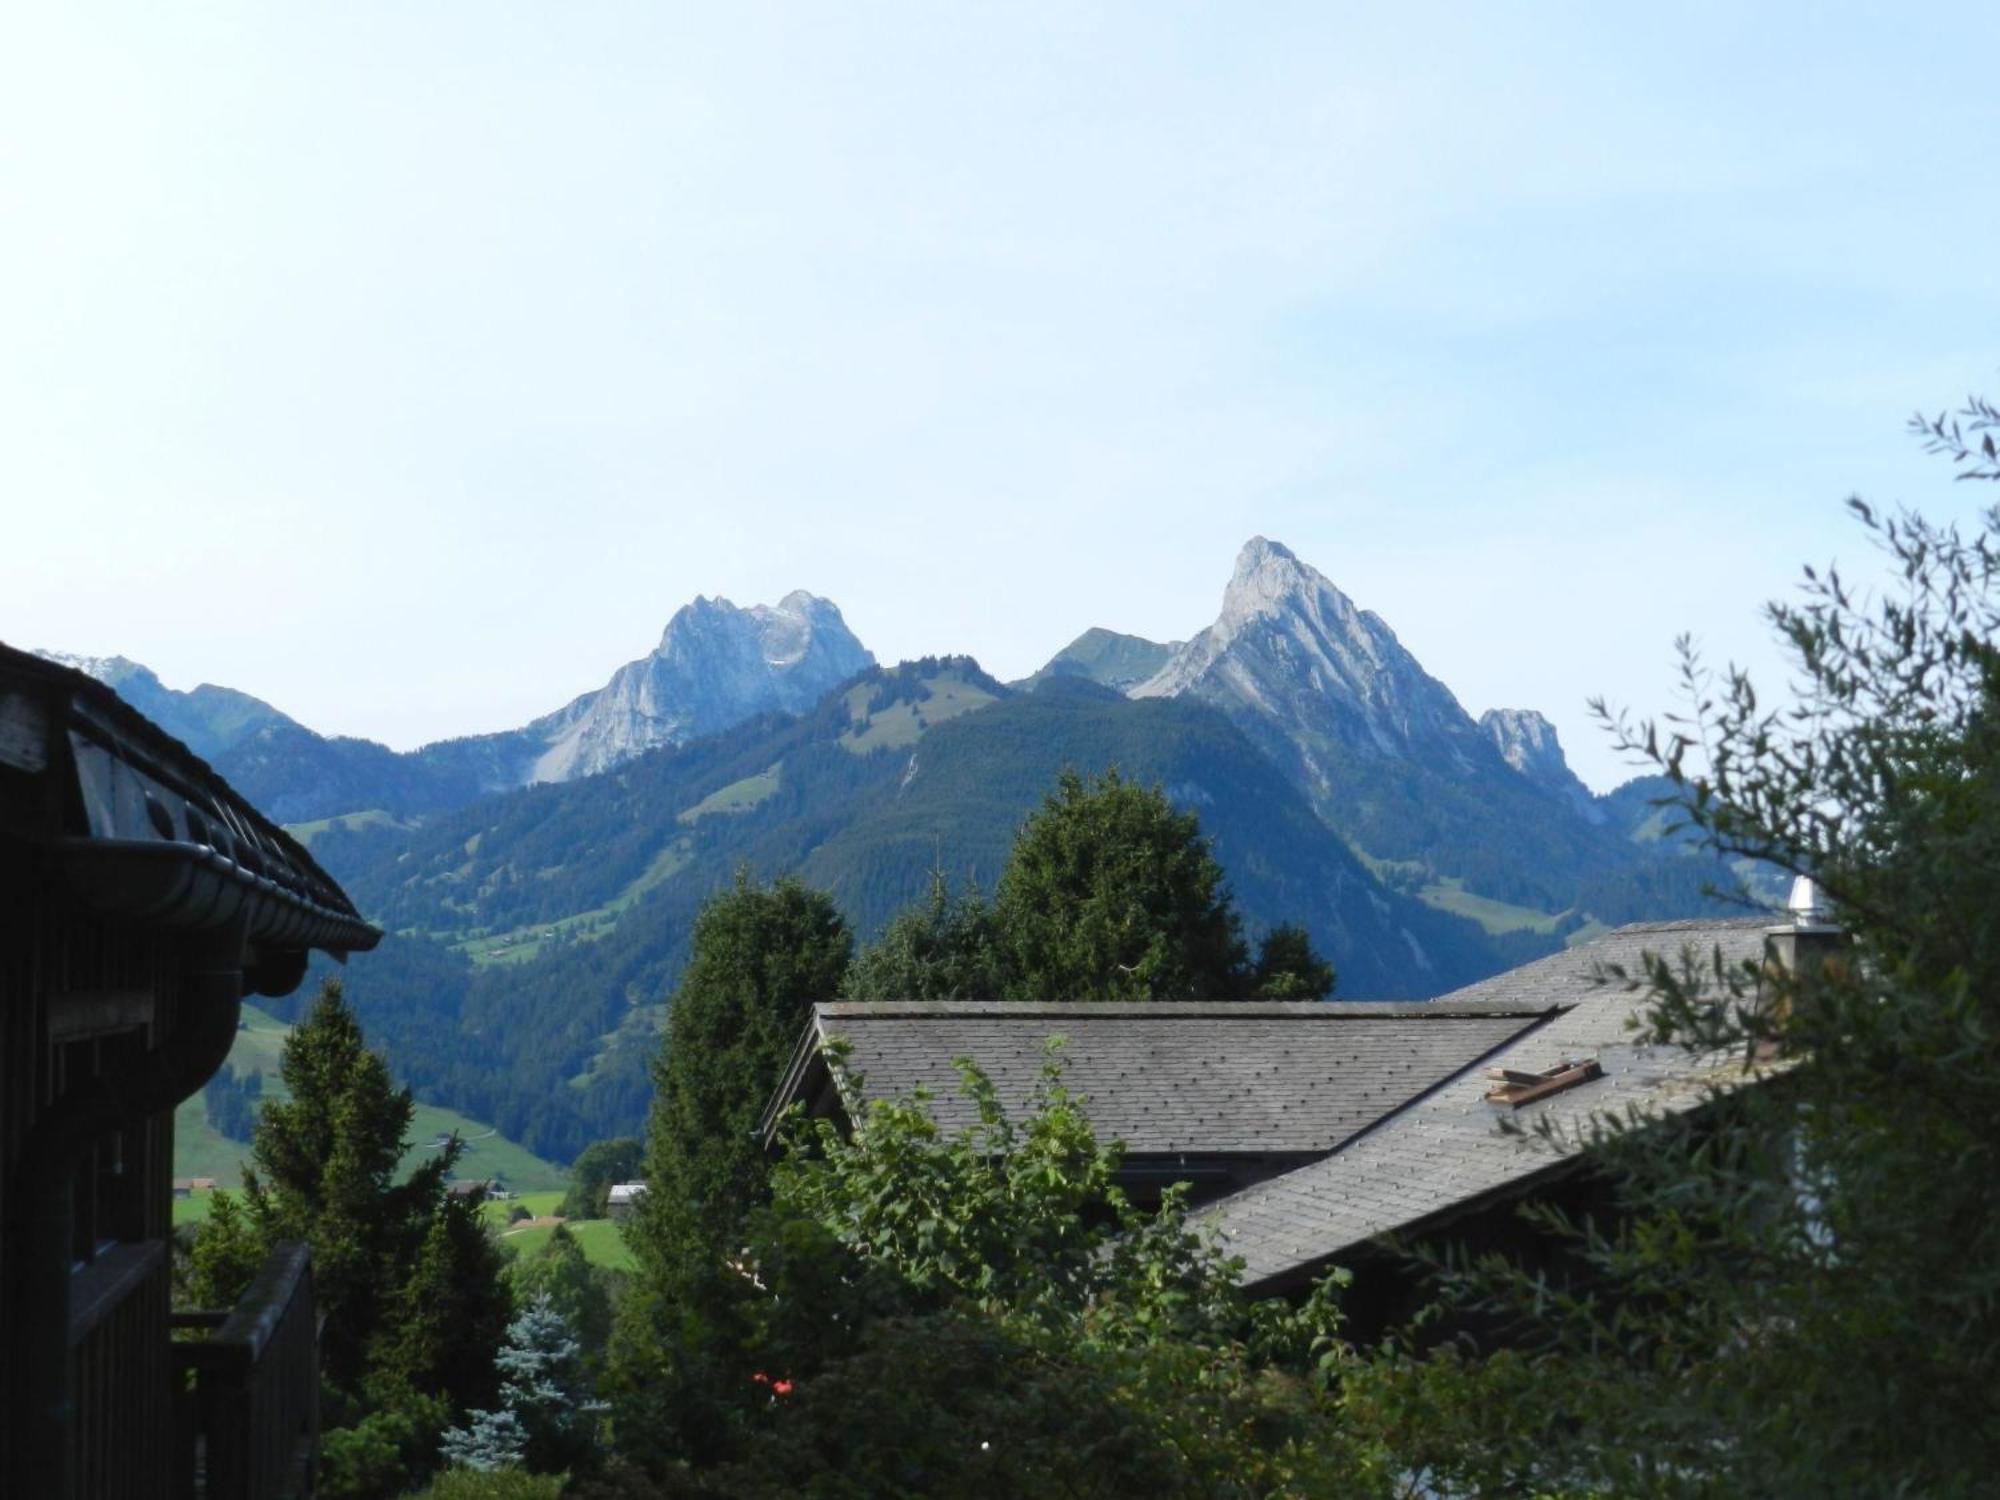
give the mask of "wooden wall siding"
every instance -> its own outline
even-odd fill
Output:
[[[73,1444],[80,1497],[154,1496],[167,1493],[176,1460],[168,1333],[172,1118],[162,1113],[109,1137],[76,1162],[76,1193],[92,1254],[104,1239],[121,1243],[72,1277]],[[13,1220],[24,1148],[44,1110],[73,1082],[102,1066],[121,1049],[149,1047],[173,1020],[180,989],[176,940],[108,922],[66,900],[58,876],[40,851],[0,836],[0,1224]],[[110,991],[143,992],[152,997],[153,1029],[57,1043],[48,1032],[49,1003],[64,994]],[[6,1352],[19,1349],[12,1294],[0,1296],[0,1397],[6,1411],[23,1410],[30,1372]],[[11,1469],[18,1433],[14,1422],[0,1422],[0,1475]],[[11,1236],[0,1236],[0,1288],[12,1287]],[[121,1169],[116,1179],[106,1175],[114,1153]]]

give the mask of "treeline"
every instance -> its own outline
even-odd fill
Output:
[[[249,1143],[263,1100],[263,1081],[260,1072],[240,1073],[225,1065],[204,1087],[204,1099],[210,1124],[220,1134],[231,1140]]]

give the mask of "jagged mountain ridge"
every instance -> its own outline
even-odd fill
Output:
[[[1257,536],[1242,548],[1215,621],[1175,651],[1155,675],[1129,689],[1133,697],[1193,697],[1217,707],[1288,773],[1326,822],[1380,867],[1392,867],[1415,888],[1464,890],[1541,912],[1581,911],[1592,888],[1613,882],[1627,905],[1649,881],[1680,892],[1686,871],[1661,869],[1612,827],[1563,760],[1551,726],[1523,710],[1484,725],[1471,719],[1448,688],[1427,672],[1378,615],[1365,610],[1283,545]]]
[[[1068,766],[1095,771],[1114,764],[1198,813],[1251,928],[1299,919],[1340,969],[1342,995],[1419,997],[1553,945],[1554,936],[1510,943],[1387,888],[1326,829],[1304,799],[1222,714],[1196,700],[1137,701],[1073,677],[1055,677],[1032,692],[1009,691],[960,658],[866,671],[799,718],[771,714],[571,783],[530,787],[435,817],[416,830],[379,826],[332,829],[314,840],[316,853],[369,914],[397,934],[347,981],[372,1035],[382,1035],[409,1078],[539,1148],[562,1155],[593,1136],[630,1130],[641,1111],[658,1007],[672,991],[698,906],[742,864],[762,876],[791,872],[830,892],[864,938],[924,890],[933,864],[991,890],[1019,822]]]
[[[250,695],[205,684],[187,693],[165,688],[153,672],[122,657],[82,658],[40,653],[95,675],[206,758],[238,789],[280,822],[301,823],[373,809],[397,817],[424,816],[464,805],[478,797],[538,782],[559,782],[601,772],[658,746],[680,744],[767,712],[803,712],[829,690],[874,662],[831,601],[796,590],[774,606],[738,607],[726,599],[699,597],[673,614],[653,652],[619,668],[605,685],[516,730],[445,740],[402,753],[366,739],[321,735]]]
[[[1310,774],[1323,778],[1308,741],[1325,737],[1359,752],[1437,764],[1468,773],[1497,753],[1446,687],[1428,674],[1375,613],[1358,609],[1344,593],[1282,545],[1256,536],[1241,550],[1216,621],[1175,651],[1157,674],[1130,689],[1132,697],[1194,696],[1262,714],[1290,733]]]
[[[1518,709],[1488,709],[1478,722],[1508,765],[1533,782],[1563,798],[1588,821],[1598,825],[1608,820],[1606,811],[1567,763],[1554,725],[1538,711]]]
[[[803,713],[834,686],[875,663],[873,656],[853,635],[833,602],[796,590],[774,606],[739,608],[725,599],[700,597],[676,613],[652,654],[621,667],[603,687],[526,726],[521,735],[544,746],[520,782],[555,782],[600,772],[662,744],[680,744],[766,711]]]

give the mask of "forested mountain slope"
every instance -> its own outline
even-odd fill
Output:
[[[1197,700],[1219,709],[1280,767],[1326,822],[1385,872],[1436,901],[1458,892],[1548,915],[1588,912],[1607,921],[1685,913],[1705,878],[1727,878],[1721,867],[1647,858],[1569,772],[1551,728],[1535,713],[1509,710],[1477,723],[1398,639],[1391,628],[1282,545],[1259,537],[1242,548],[1216,620],[1173,653],[1153,676],[1129,688],[1133,696]]]
[[[1339,969],[1344,996],[1432,994],[1553,944],[1553,936],[1492,939],[1471,923],[1387,889],[1333,837],[1305,801],[1225,717],[1198,702],[1132,701],[1084,681],[1055,679],[1033,693],[1012,694],[965,659],[931,660],[864,674],[800,718],[767,718],[573,783],[528,789],[441,816],[414,832],[385,825],[325,832],[314,848],[371,917],[397,934],[350,977],[350,996],[407,1077],[543,1152],[563,1157],[588,1139],[629,1129],[639,1119],[660,1005],[672,989],[695,910],[741,863],[760,875],[794,872],[830,891],[864,938],[924,889],[932,865],[991,887],[1018,824],[1067,765],[1092,772],[1114,764],[1198,813],[1252,927],[1298,919]]]

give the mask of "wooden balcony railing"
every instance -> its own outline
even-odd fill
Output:
[[[71,1492],[81,1500],[126,1500],[160,1493],[160,1476],[173,1471],[174,1413],[165,1335],[169,1302],[169,1260],[164,1240],[112,1246],[72,1277],[70,1289]],[[0,1474],[0,1493],[8,1490],[7,1478]]]
[[[229,1312],[177,1314],[175,1326],[212,1328],[206,1341],[173,1343],[172,1352],[183,1385],[192,1372],[184,1434],[186,1444],[180,1469],[183,1500],[300,1500],[310,1495],[319,1437],[317,1319],[308,1246],[290,1241],[274,1249],[239,1302]]]

